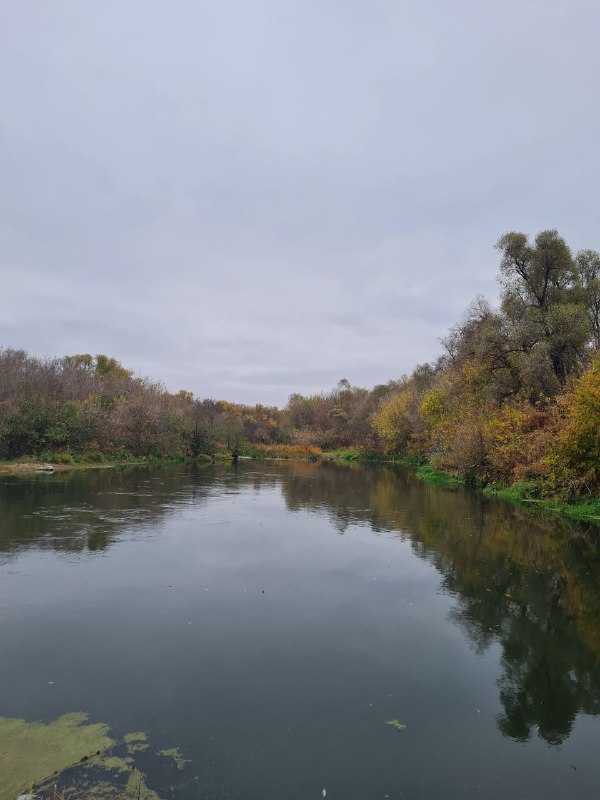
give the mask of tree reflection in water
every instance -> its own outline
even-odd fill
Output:
[[[182,504],[207,503],[224,489],[231,492],[279,486],[289,510],[325,514],[341,535],[353,525],[367,526],[375,533],[386,531],[410,542],[416,555],[432,564],[442,577],[442,590],[456,598],[451,620],[460,627],[480,654],[494,643],[500,644],[502,673],[498,685],[503,711],[497,722],[502,734],[523,742],[536,730],[547,743],[558,744],[570,734],[576,714],[600,714],[600,554],[598,530],[555,519],[547,519],[468,491],[442,489],[425,484],[407,472],[390,467],[364,468],[331,464],[287,463],[241,463],[236,467],[222,466],[92,471],[0,480],[0,558],[8,559],[18,549],[35,547],[71,552],[104,550],[121,536],[174,514]]]
[[[443,590],[457,598],[451,619],[463,629],[479,653],[497,641],[502,647],[502,674],[498,683],[504,713],[497,720],[502,734],[524,742],[535,729],[546,742],[557,745],[569,735],[577,713],[600,714],[600,560],[598,531],[557,519],[546,519],[465,490],[447,490],[427,485],[405,472],[388,467],[361,470],[325,465],[318,468],[295,468],[282,483],[289,509],[319,508],[335,517],[337,530],[344,531],[350,524],[367,522],[374,531],[388,530],[410,540],[415,554],[433,564],[443,577]]]

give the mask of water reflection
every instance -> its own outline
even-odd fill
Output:
[[[325,467],[314,473],[293,475],[282,485],[290,509],[320,507],[335,515],[340,532],[353,522],[367,521],[374,530],[397,530],[401,536],[410,538],[415,554],[433,563],[443,577],[443,589],[458,599],[451,619],[461,627],[480,653],[496,641],[501,645],[503,673],[498,683],[504,713],[497,721],[502,733],[522,742],[528,739],[534,729],[550,744],[558,744],[570,734],[577,713],[600,714],[600,558],[597,529],[573,525],[565,521],[532,516],[506,504],[496,502],[463,490],[442,490],[415,480],[411,475],[388,468],[360,471],[346,470],[342,480],[338,468]]]
[[[334,465],[244,463],[235,467],[182,467],[154,470],[104,471],[2,479],[0,483],[0,552],[6,560],[21,549],[35,547],[70,552],[105,550],[127,530],[143,530],[190,504],[203,504],[224,493],[279,487],[288,509],[326,515],[340,534],[352,534],[352,525],[368,526],[373,532],[391,532],[409,543],[418,557],[434,565],[442,577],[442,590],[456,598],[451,620],[462,629],[478,653],[500,644],[502,673],[497,684],[503,711],[496,722],[503,735],[525,742],[535,729],[546,742],[556,745],[568,737],[577,714],[600,714],[600,554],[596,529],[530,515],[518,509],[463,490],[446,490],[429,486],[405,472],[388,467],[367,469]]]
[[[13,476],[0,478],[0,550],[7,553],[25,547],[33,547],[72,552],[104,550],[118,537],[121,531],[151,524],[175,512],[180,505],[188,503],[203,503],[209,495],[214,482],[202,469],[194,466],[187,470],[183,482],[181,472],[175,470],[107,469],[79,472],[60,472],[53,475]]]

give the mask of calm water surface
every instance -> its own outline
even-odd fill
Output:
[[[88,711],[91,720],[108,723],[117,737],[132,729],[146,731],[154,749],[178,746],[189,762],[182,771],[145,755],[149,781],[164,798],[320,799],[325,788],[328,800],[419,798],[593,798],[600,794],[600,537],[597,530],[539,518],[461,490],[440,490],[392,468],[362,469],[331,465],[243,462],[238,466],[178,467],[156,470],[102,471],[0,479],[0,716],[51,720],[68,711]],[[407,727],[399,733],[385,723],[396,718]]]

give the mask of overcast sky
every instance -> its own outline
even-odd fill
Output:
[[[599,0],[217,0],[11,0],[0,0],[0,347],[23,348],[38,356],[104,352],[173,389],[186,388],[201,396],[283,405],[291,391],[306,393],[330,388],[342,377],[368,387],[400,375],[440,352],[439,339],[479,292],[495,300],[498,257],[492,246],[502,232],[557,227],[573,248],[600,248],[600,103]]]

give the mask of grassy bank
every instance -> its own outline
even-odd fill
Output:
[[[173,463],[211,463],[213,459],[207,455],[200,455],[196,457],[188,457],[177,454],[162,457],[152,456],[136,456],[125,453],[98,457],[98,453],[77,455],[67,454],[44,454],[45,458],[32,457],[10,460],[0,461],[0,474],[24,474],[37,472],[50,465],[56,471],[95,469],[105,469],[129,466],[148,466]]]
[[[499,499],[530,509],[533,513],[544,513],[559,514],[576,521],[589,522],[600,526],[600,498],[596,498],[570,503],[539,497],[539,484],[533,482],[521,482],[507,487],[496,485],[490,485],[483,487],[473,487],[475,491],[480,491],[487,497]],[[452,488],[467,484],[465,480],[433,468],[429,463],[421,464],[413,459],[400,459],[393,462],[414,471],[417,477],[434,485]]]
[[[600,526],[600,497],[571,503],[539,497],[539,486],[534,482],[522,482],[508,487],[496,485],[489,485],[485,487],[472,487],[477,491],[481,491],[485,496],[502,500],[531,509],[532,512],[558,514],[577,521],[589,522]],[[417,478],[439,487],[454,488],[467,485],[466,480],[441,470],[436,469],[429,463],[424,463],[416,458],[394,458],[386,459],[380,454],[367,453],[359,450],[343,449],[324,453],[323,459],[351,462],[380,463],[391,463],[412,471]]]
[[[431,465],[426,463],[421,465],[416,468],[416,477],[434,485],[450,488],[455,488],[465,484],[462,479],[445,472],[434,469]]]
[[[117,465],[115,462],[111,463],[99,463],[101,464],[89,463],[55,464],[48,461],[24,461],[6,461],[0,462],[0,475],[21,474],[36,473],[49,465],[53,467],[55,471],[63,471],[76,469],[111,468]]]
[[[600,524],[600,498],[596,498],[569,503],[544,498],[536,497],[537,487],[535,483],[522,482],[509,487],[493,486],[484,487],[483,492],[486,496],[496,498],[544,512],[561,514],[571,519],[578,521],[592,522],[594,524]]]
[[[336,461],[349,464],[393,464],[412,471],[418,479],[439,487],[455,488],[468,484],[465,480],[414,458],[387,458],[379,453],[350,448],[343,448],[332,451],[322,451],[319,447],[292,445],[254,445],[244,450],[243,455],[255,459],[274,459],[322,461]],[[44,458],[31,457],[16,460],[0,461],[0,475],[36,473],[49,464],[57,471],[93,469],[102,469],[133,466],[157,466],[162,464],[230,462],[232,457],[230,452],[223,450],[216,453],[214,457],[202,454],[194,458],[177,453],[164,456],[136,456],[130,453],[116,453],[109,456],[92,453],[75,455],[68,453],[47,453]],[[529,509],[533,512],[559,514],[571,519],[600,525],[600,498],[592,498],[571,503],[540,497],[539,485],[533,481],[517,483],[511,486],[491,485],[473,488],[488,497],[503,500]]]
[[[464,484],[463,480],[446,472],[436,470],[430,463],[424,463],[417,458],[395,457],[388,457],[374,451],[365,451],[354,449],[347,448],[324,453],[324,458],[330,460],[336,460],[348,462],[360,462],[372,464],[394,464],[414,471],[416,477],[431,484],[450,488],[454,488]]]
[[[240,455],[246,456],[256,459],[269,459],[310,460],[314,461],[319,460],[324,456],[322,448],[311,445],[268,444],[251,444],[249,443],[240,449]]]

